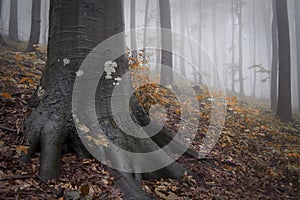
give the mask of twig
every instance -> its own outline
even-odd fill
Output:
[[[12,176],[14,177],[10,177],[0,178],[0,181],[13,180],[17,179],[21,179],[34,178],[31,176]]]
[[[17,132],[17,130],[5,127],[1,125],[0,124],[0,129],[12,132]]]

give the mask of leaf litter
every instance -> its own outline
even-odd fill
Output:
[[[226,99],[226,105],[227,113],[225,125],[220,138],[214,148],[207,157],[200,160],[182,157],[178,161],[197,174],[197,178],[185,174],[180,180],[168,179],[142,181],[142,188],[149,193],[153,194],[157,199],[273,199],[299,199],[300,149],[300,116],[296,114],[292,123],[282,123],[270,110],[266,102],[244,98],[237,98],[233,96]],[[24,134],[23,123],[32,110],[28,103],[38,86],[45,63],[46,52],[39,56],[35,53],[25,53],[9,51],[1,51],[0,56],[0,172],[0,199],[74,199],[78,198],[87,199],[121,199],[122,195],[118,189],[113,186],[113,177],[104,169],[103,165],[92,159],[78,159],[74,154],[66,154],[62,156],[61,178],[47,182],[38,176],[39,162],[38,154],[29,163],[23,163],[19,161],[21,153],[27,151],[27,144]],[[191,146],[196,150],[200,146],[209,124],[211,106],[208,100],[210,96],[206,92],[198,95],[201,119],[198,132]],[[177,114],[180,114],[177,104],[173,110],[175,120],[169,120],[166,125],[170,128],[175,127],[178,120]],[[157,94],[156,101],[167,92],[162,89],[163,94]],[[164,99],[164,105],[168,104],[168,100]],[[189,127],[183,127],[188,133]]]

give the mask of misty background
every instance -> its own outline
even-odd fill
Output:
[[[178,48],[181,52],[181,56],[189,60],[194,60],[198,65],[196,70],[200,71],[209,86],[217,89],[219,86],[215,70],[212,69],[211,65],[198,58],[210,57],[216,65],[224,81],[225,88],[227,89],[228,93],[235,94],[239,92],[239,84],[235,79],[239,77],[236,73],[233,83],[232,78],[232,72],[239,61],[239,28],[242,27],[242,61],[245,95],[256,99],[269,100],[271,88],[272,50],[272,21],[273,17],[272,6],[272,0],[244,0],[242,6],[242,15],[240,21],[236,12],[236,8],[232,0],[190,0],[186,1],[180,0],[170,0],[171,12],[172,30],[182,33],[193,40],[201,44],[203,50],[197,49],[192,49],[189,43],[182,44],[181,41],[173,41],[173,48]],[[297,81],[297,58],[295,34],[295,11],[294,1],[288,1],[289,20],[291,47],[291,65],[292,101],[293,113],[300,109],[298,105],[299,97],[297,90],[298,86]],[[154,0],[149,1],[147,7],[147,0],[137,0],[135,9],[136,28],[144,28],[147,20],[147,27],[159,27],[159,16],[158,1]],[[19,40],[28,41],[30,36],[31,16],[31,0],[22,0],[18,2],[18,34]],[[41,21],[40,44],[47,44],[49,18],[49,0],[42,0],[41,9]],[[192,83],[199,83],[199,77],[195,75],[195,70],[186,62],[181,61],[180,57],[173,55],[173,68],[179,72],[181,67],[185,69],[186,76]],[[2,36],[8,36],[10,11],[10,0],[3,0],[0,26]],[[124,0],[125,31],[130,29],[131,5],[131,0]],[[148,34],[146,38],[146,44],[150,44],[159,48],[159,37],[154,34]],[[138,49],[142,49],[144,45],[144,34],[137,34],[136,39]],[[155,51],[148,51],[150,62],[157,62],[156,58]],[[130,36],[127,36],[127,45],[130,49]],[[149,14],[145,22],[145,16],[146,6]],[[253,66],[260,66],[256,68],[258,72],[255,75]],[[234,63],[232,58],[234,52]]]

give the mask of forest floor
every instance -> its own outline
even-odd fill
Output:
[[[300,173],[300,117],[296,115],[292,123],[282,123],[268,107],[266,103],[244,98],[228,97],[226,122],[219,140],[206,159],[199,160],[182,158],[178,161],[200,176],[198,178],[190,177],[184,177],[180,180],[165,179],[142,181],[143,189],[160,199],[287,199],[300,199],[299,189],[300,183],[299,177]],[[41,77],[45,62],[45,53],[24,53],[11,50],[1,50],[0,55],[0,199],[75,199],[79,198],[86,199],[122,199],[122,195],[117,188],[113,186],[114,178],[104,169],[103,165],[92,159],[79,160],[74,154],[66,154],[62,156],[61,178],[47,182],[38,175],[39,163],[39,157],[37,153],[30,163],[23,163],[19,161],[21,153],[27,151],[26,141],[23,128],[24,121],[33,109],[27,104]],[[200,140],[197,135],[194,143],[195,147]]]

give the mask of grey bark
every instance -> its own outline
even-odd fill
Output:
[[[185,47],[184,38],[181,38],[180,41],[180,71],[183,76],[186,77],[185,63],[184,59],[185,53]],[[183,25],[187,22],[183,20],[186,18],[184,17],[186,13],[183,11],[187,11],[183,8],[185,7],[185,2],[181,1],[179,1],[180,13],[180,30],[182,34],[185,34],[185,25]]]
[[[35,44],[39,44],[40,37],[41,21],[41,0],[32,0],[32,6],[31,27],[31,31],[28,45],[26,51],[28,52],[33,51],[35,50],[34,46]]]
[[[137,43],[136,32],[132,29],[135,29],[136,27],[136,2],[135,0],[131,0],[130,3],[130,29],[131,29],[134,31],[131,31],[130,39],[131,43],[131,50],[133,54],[133,57],[136,57],[137,55]]]
[[[234,9],[235,4],[235,0],[231,0],[231,13],[232,29],[232,42],[231,40],[232,44],[231,46],[232,54],[231,60],[232,68],[231,80],[232,84],[231,90],[234,94],[235,90],[235,18],[234,13],[235,7]]]
[[[2,46],[6,46],[7,45],[3,38],[2,34],[0,32],[0,45]],[[1,20],[2,12],[2,5],[3,1],[1,0],[0,1],[0,18]]]
[[[162,66],[161,71],[161,84],[166,86],[167,85],[171,85],[173,82],[173,73],[172,69],[173,65],[172,58],[172,53],[162,49],[172,49],[172,35],[171,33],[162,31],[161,34],[162,51],[161,56],[161,62]],[[167,29],[171,29],[171,20],[170,5],[170,1],[168,0],[161,0],[159,1],[160,13],[160,20],[161,28]]]
[[[13,41],[18,41],[18,0],[11,0],[10,3],[10,11],[9,28],[9,39],[11,39]]]
[[[256,66],[256,23],[255,18],[256,20],[255,15],[256,17],[255,8],[255,0],[253,0],[253,66]],[[256,86],[256,77],[257,75],[256,70],[257,72],[256,67],[253,67],[254,78],[253,83],[253,95],[252,93],[253,98],[255,98]]]
[[[203,82],[201,72],[202,66],[201,68],[202,56],[202,43],[201,45],[202,41],[202,0],[200,0],[199,3],[200,6],[199,11],[199,17],[200,15],[199,24],[199,62],[198,60],[199,66],[198,65],[199,74],[199,78],[198,76],[199,82],[202,86],[203,84]]]
[[[277,24],[276,5],[276,0],[272,0],[273,19],[272,20],[272,61],[271,80],[271,109],[275,112],[277,111],[278,97],[278,35]]]
[[[243,13],[243,4],[242,0],[238,0],[237,3],[237,11],[239,27],[239,68],[238,72],[239,76],[239,80],[240,92],[239,92],[241,96],[244,96],[244,91],[243,74],[243,23],[242,19]]]
[[[296,35],[296,39],[297,57],[297,72],[298,90],[298,109],[300,112],[300,12],[300,1],[298,0],[294,0],[295,8],[295,21]]]
[[[157,41],[156,46],[157,46],[156,55],[156,62],[157,64],[155,70],[157,74],[159,74],[159,70],[160,68],[159,63],[161,63],[161,49],[159,49],[161,45],[161,33],[159,28],[160,26],[160,13],[159,4],[159,0],[157,0],[157,12],[156,16],[157,14],[156,23],[156,43]]]
[[[144,27],[147,28],[148,26],[148,21],[149,5],[149,0],[146,0],[145,12],[144,21]],[[143,41],[143,44],[144,54],[146,54],[147,36],[147,32],[146,29],[145,29]]]
[[[278,99],[278,103],[277,114],[283,122],[287,122],[292,120],[291,101],[291,71],[290,48],[290,43],[289,26],[288,13],[287,4],[287,0],[276,0],[276,8],[277,14],[276,12],[277,17],[279,53],[279,70]]]

